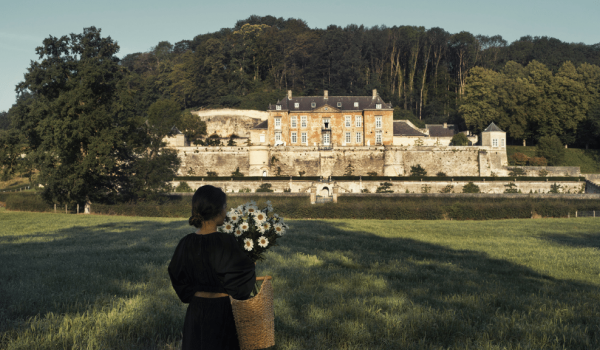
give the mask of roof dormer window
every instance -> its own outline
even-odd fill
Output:
[[[294,103],[294,106],[297,110],[299,107],[299,103],[295,102],[297,103]]]
[[[376,109],[381,109],[382,108],[382,104],[376,104]]]
[[[357,108],[359,107],[359,102],[354,102],[354,107]]]
[[[316,103],[315,102],[311,102],[311,108],[315,108],[316,107]]]
[[[281,105],[276,105],[276,110],[281,110]]]
[[[340,108],[342,107],[342,102],[337,102],[337,107]]]

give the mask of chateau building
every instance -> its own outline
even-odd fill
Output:
[[[371,96],[329,96],[328,91],[324,91],[324,96],[311,96],[293,97],[291,89],[285,98],[268,108],[269,116],[267,120],[254,127],[251,133],[251,141],[253,145],[317,146],[323,149],[344,146],[354,147],[361,146],[393,145],[393,110],[390,104],[384,102],[374,89]]]

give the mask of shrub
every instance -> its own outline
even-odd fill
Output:
[[[455,186],[448,184],[450,185],[446,185],[440,192],[441,193],[451,193],[453,191],[453,187]]]
[[[368,172],[367,175],[370,176],[377,176],[377,172]]]
[[[423,167],[419,164],[415,165],[417,166],[411,166],[410,175],[411,176],[426,176],[427,173]]]
[[[344,176],[352,176],[353,172],[354,172],[354,168],[351,163],[352,162],[349,162],[345,170]]]
[[[539,157],[544,157],[547,161],[548,165],[556,166],[560,163],[564,156],[565,152],[564,146],[558,136],[554,135],[552,136],[545,136],[540,138],[537,145],[536,155]]]
[[[235,171],[230,174],[234,177],[244,177],[244,174],[241,172],[240,171],[238,166]]]
[[[435,175],[438,177],[445,177],[447,176],[446,173],[442,172],[439,172]]]
[[[259,188],[255,191],[258,192],[275,192],[271,189],[272,185],[269,183],[264,183],[259,186]]]
[[[291,192],[291,188],[286,188],[288,189],[284,189],[283,192]]]
[[[550,186],[551,188],[549,192],[550,193],[560,193],[560,190],[562,186],[555,183]]]
[[[392,183],[388,182],[384,182],[379,184],[381,185],[376,189],[376,193],[391,193],[395,192],[391,189]]]
[[[469,141],[466,135],[462,133],[458,133],[454,135],[451,140],[451,145],[456,146],[467,146],[469,145]]]
[[[472,182],[470,182],[464,186],[462,192],[465,193],[480,193],[480,188]]]
[[[516,152],[509,157],[509,163],[512,165],[523,166],[528,164],[529,158],[528,156],[522,153],[518,152]]]
[[[421,193],[430,193],[431,191],[431,186],[423,185],[421,188]]]
[[[518,176],[525,176],[526,174],[526,172],[521,168],[509,168],[509,176],[513,176],[511,177]]]
[[[178,185],[175,189],[176,192],[193,192],[192,188],[190,187],[188,183],[183,181],[184,182],[180,182],[179,187]]]
[[[528,165],[533,166],[547,166],[547,162],[546,158],[542,157],[532,157],[528,159]]]
[[[241,193],[250,193],[251,191],[251,189],[249,188],[241,188],[243,189],[239,189],[238,192]]]
[[[207,171],[207,176],[211,177],[215,177],[218,176],[216,172],[212,171]]]
[[[361,193],[370,193],[368,189],[365,188],[361,190]]]
[[[516,184],[512,182],[503,186],[507,187],[506,188],[504,192],[505,193],[518,193],[518,189],[516,188]]]
[[[546,177],[548,175],[548,171],[544,169],[542,169],[538,172],[538,176],[542,177]]]

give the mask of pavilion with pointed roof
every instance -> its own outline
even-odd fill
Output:
[[[481,136],[481,145],[494,148],[499,148],[506,149],[506,132],[502,130],[496,125],[492,122],[487,128],[482,131]]]

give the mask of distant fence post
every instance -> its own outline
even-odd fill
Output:
[[[79,204],[77,204],[77,206],[76,213],[79,214]]]
[[[56,213],[56,202],[54,205],[54,213]]]
[[[65,213],[68,214],[68,210],[67,212],[68,208],[67,210],[67,204],[65,204]]]

